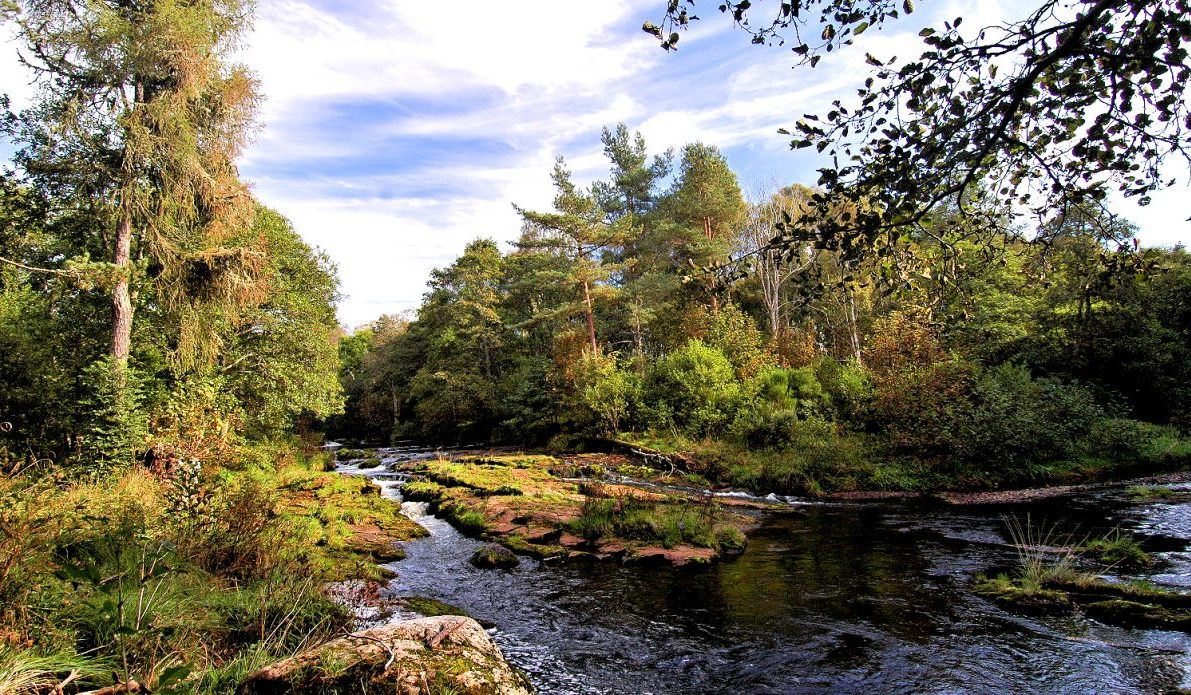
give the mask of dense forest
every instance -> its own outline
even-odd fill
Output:
[[[1003,485],[1186,463],[1191,393],[1191,257],[1185,249],[1138,248],[1132,227],[1106,214],[1077,209],[1053,217],[1034,230],[995,206],[986,212],[1002,221],[996,235],[971,231],[958,211],[941,210],[877,255],[852,259],[845,250],[808,243],[782,250],[769,245],[776,225],[807,225],[814,189],[793,183],[747,203],[737,179],[716,147],[698,143],[651,157],[642,138],[621,124],[602,133],[610,177],[581,188],[560,159],[553,170],[554,209],[521,211],[523,233],[507,252],[491,239],[476,239],[453,264],[434,273],[416,318],[384,317],[339,344],[348,414],[330,424],[334,435],[367,440],[536,443],[569,448],[616,436],[669,449],[701,451],[722,481],[765,491]]]
[[[251,19],[251,4],[237,0],[134,2],[23,0],[0,4],[39,88],[31,107],[17,112],[1,101],[0,134],[16,153],[0,176],[0,693],[233,692],[250,672],[347,631],[351,606],[325,589],[331,582],[382,580],[402,541],[426,534],[371,482],[336,474],[326,438],[363,446],[406,440],[568,452],[632,448],[686,462],[687,482],[767,493],[969,490],[1099,479],[1184,467],[1191,461],[1191,256],[1185,248],[1148,248],[1096,195],[1080,194],[1026,216],[1016,194],[985,175],[991,149],[955,162],[937,157],[911,178],[894,167],[845,197],[838,176],[746,192],[718,147],[700,142],[659,154],[624,123],[602,130],[609,175],[589,184],[577,181],[561,156],[550,174],[555,196],[549,211],[515,206],[524,223],[514,243],[478,238],[451,265],[434,271],[416,316],[385,316],[349,334],[337,323],[338,281],[333,260],[303,241],[286,217],[255,200],[236,163],[251,133],[260,96],[252,73],[230,61]],[[723,525],[713,504],[665,499],[628,504],[600,496],[602,482],[579,488],[545,456],[501,466],[538,484],[540,498],[567,499],[584,514],[541,533],[652,531],[726,552],[744,548],[744,531]],[[534,497],[513,486],[463,485],[451,461],[421,491],[438,504],[458,493],[486,509],[490,495]],[[797,146],[820,144],[837,131],[803,123]],[[926,178],[934,187],[930,206],[905,203]],[[483,532],[485,513],[459,506],[455,513]],[[685,3],[670,2],[669,22],[686,26]],[[669,51],[678,37],[646,23]],[[725,5],[743,25],[750,2]],[[1137,195],[1157,185],[1129,172]],[[1177,124],[1185,106],[1171,100],[1165,107]],[[896,161],[918,167],[933,151]],[[952,167],[976,172],[956,185]]]

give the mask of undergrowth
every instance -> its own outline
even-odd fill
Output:
[[[207,469],[181,460],[159,474],[132,467],[100,479],[70,479],[61,475],[0,477],[0,693],[77,692],[135,679],[151,692],[230,693],[248,673],[340,631],[350,617],[323,593],[324,583],[373,564],[350,555],[350,523],[369,522],[383,527],[391,511],[357,482],[325,474],[327,456],[271,458],[263,454],[240,471]]]

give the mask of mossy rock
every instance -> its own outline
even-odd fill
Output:
[[[478,568],[485,569],[504,569],[517,567],[520,563],[518,556],[506,547],[498,544],[490,544],[478,549],[469,559],[469,563]]]
[[[1191,609],[1191,594],[1163,588],[1145,583],[1110,583],[1097,578],[1079,582],[1067,582],[1053,581],[1048,583],[1047,587],[1069,592],[1079,603],[1089,603],[1113,599],[1120,599],[1158,606],[1172,610],[1184,610]]]
[[[973,584],[973,592],[1000,605],[1036,615],[1057,614],[1069,612],[1072,607],[1071,597],[1065,592],[1057,589],[1024,587],[1020,584],[1002,575],[994,578],[981,577]]]
[[[528,556],[538,560],[548,560],[568,555],[568,550],[559,545],[532,543],[519,534],[511,534],[498,539],[502,545],[515,553]]]
[[[410,501],[417,501],[436,502],[442,500],[445,496],[446,488],[436,483],[427,481],[411,481],[402,486],[401,491],[403,498]]]
[[[1105,623],[1130,628],[1177,630],[1191,633],[1191,616],[1184,612],[1178,612],[1154,605],[1121,599],[1112,599],[1085,604],[1083,608],[1087,615]]]
[[[375,456],[371,456],[364,459],[364,460],[357,464],[357,468],[362,469],[372,469],[381,466],[382,462],[380,458]]]
[[[476,617],[456,606],[433,598],[416,596],[398,598],[398,603],[405,608],[426,617],[433,617],[445,615],[455,615],[468,617],[477,620],[484,629],[495,627],[494,623]]]
[[[331,641],[264,668],[250,675],[237,689],[237,695],[332,694],[384,693],[394,695],[420,695],[426,692],[465,695],[528,695],[534,690],[525,677],[509,665],[481,626],[469,617],[439,616],[395,623]]]

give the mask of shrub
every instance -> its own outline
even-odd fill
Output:
[[[267,576],[283,561],[279,553],[284,547],[285,527],[272,510],[276,500],[276,492],[263,482],[246,475],[242,475],[222,484],[209,495],[207,502],[194,511],[179,510],[173,518],[176,530],[174,541],[180,553],[205,571],[239,580],[259,579]]]
[[[721,431],[730,420],[739,404],[741,391],[730,362],[721,352],[697,340],[691,340],[683,347],[658,360],[652,371],[648,392],[661,418],[672,418],[675,425],[696,436],[712,435]]]
[[[1013,365],[1001,366],[981,372],[975,381],[962,455],[971,465],[981,465],[993,469],[1022,469],[1036,463],[1073,458],[1077,455],[1079,445],[1103,418],[1103,412],[1088,389],[1050,379],[1034,379],[1026,368]]]
[[[828,397],[812,369],[808,367],[794,368],[785,368],[777,366],[771,366],[762,370],[749,382],[747,391],[753,394],[759,407],[765,411],[793,411],[797,416],[805,418],[823,412],[828,402]]]
[[[835,414],[844,419],[857,420],[861,419],[873,394],[873,384],[866,371],[858,364],[852,361],[840,362],[830,357],[823,357],[814,366],[815,376],[823,388],[826,398]]]
[[[83,370],[82,379],[87,391],[84,404],[88,412],[86,445],[93,465],[102,467],[125,466],[132,463],[137,451],[144,451],[149,437],[148,417],[142,408],[142,380],[137,372],[126,364],[105,356]]]
[[[708,346],[721,352],[731,364],[739,378],[748,379],[755,375],[771,358],[764,346],[765,338],[754,319],[733,304],[727,303],[709,318],[707,331],[703,340]]]
[[[584,418],[596,421],[604,434],[612,435],[620,430],[622,423],[626,422],[637,408],[640,397],[640,379],[636,372],[618,367],[615,355],[607,355],[585,352],[575,369],[575,387],[580,408],[585,411]]]

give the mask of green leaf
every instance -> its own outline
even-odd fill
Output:
[[[903,5],[903,10],[908,14],[912,13],[914,9],[913,0],[904,0]]]
[[[869,23],[866,21],[857,25],[853,32],[854,35],[860,35],[869,27]]]

